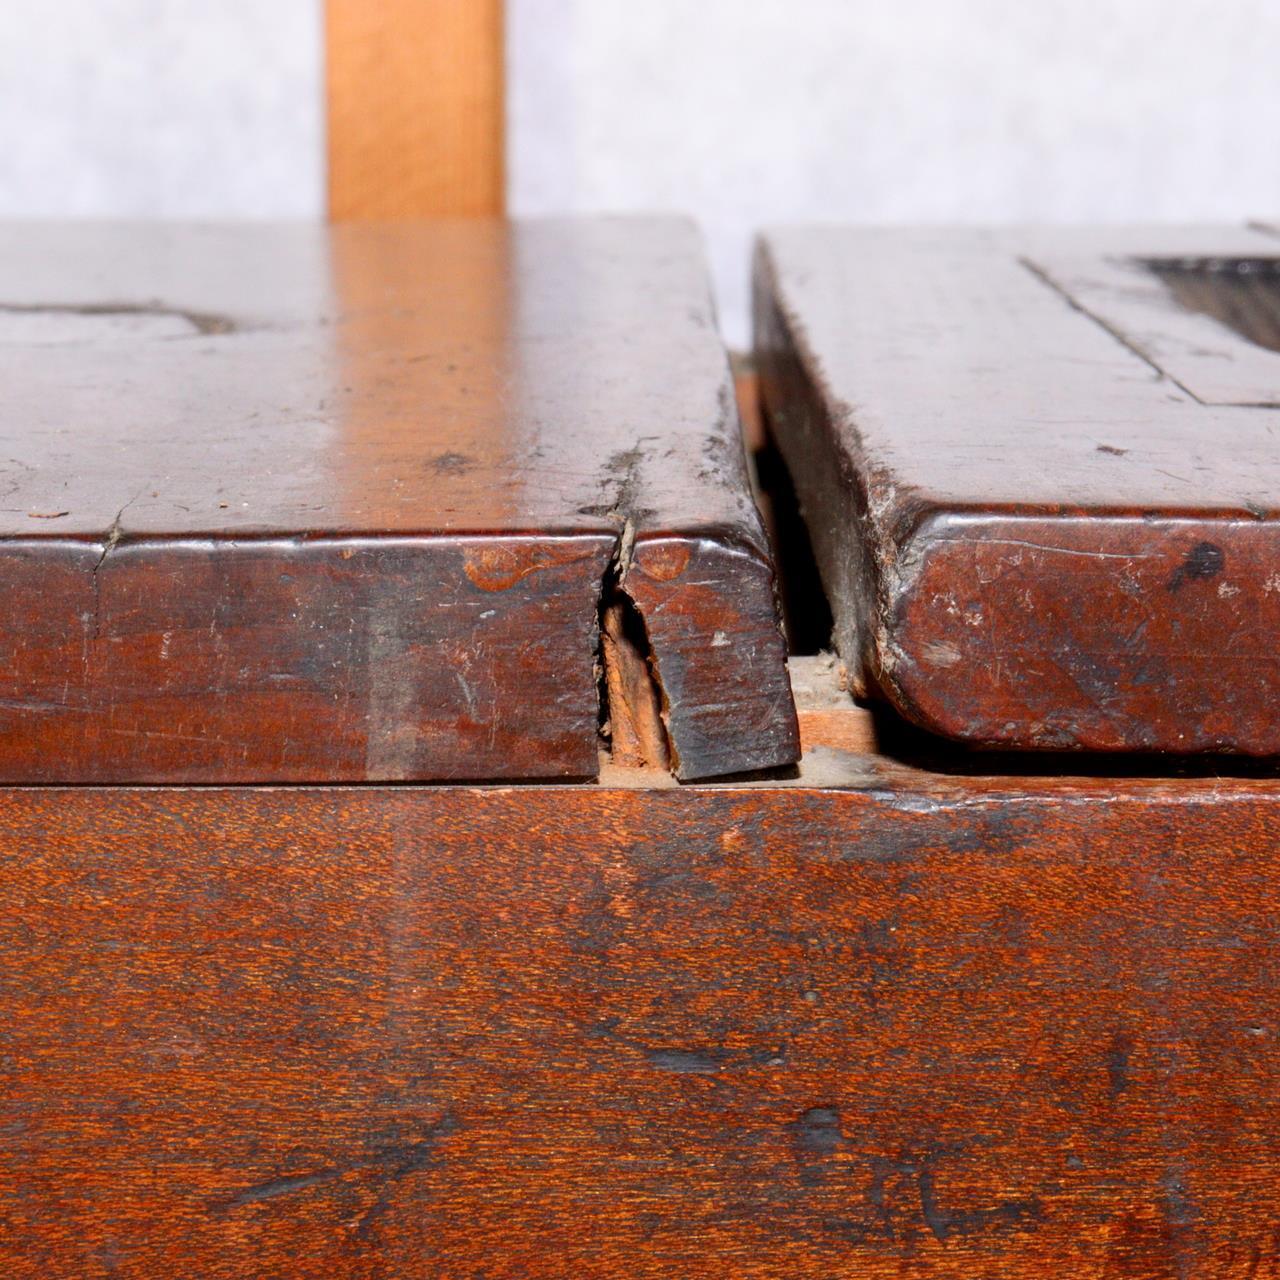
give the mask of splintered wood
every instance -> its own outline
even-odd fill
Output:
[[[624,530],[635,566],[627,591],[662,676],[672,759],[682,781],[791,764],[800,754],[765,536],[750,499],[728,370],[696,229],[676,219],[457,220],[285,227],[167,226],[161,254],[147,226],[52,225],[1,231],[5,368],[0,555],[6,606],[0,625],[0,781],[31,783],[308,783],[593,778],[599,769],[598,624]]]
[[[613,764],[629,768],[668,769],[671,763],[666,729],[662,717],[661,692],[653,673],[646,650],[637,643],[636,633],[640,625],[624,601],[614,600],[603,610],[601,625],[601,652],[608,716],[607,725]]]

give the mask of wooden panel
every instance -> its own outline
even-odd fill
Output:
[[[1018,1280],[1033,1276],[1242,1280],[1275,1274],[1280,1153],[1280,954],[1276,936],[1280,795],[1275,782],[935,778],[878,759],[827,751],[833,784],[671,789],[23,790],[0,793],[0,861],[8,869],[0,925],[0,1269],[8,1276],[399,1277],[688,1277]]]
[[[1280,363],[1264,338],[1197,311],[1140,261],[1263,260],[1274,242],[1247,231],[1013,234],[856,232],[833,229],[773,233],[762,248],[757,271],[757,352],[771,425],[793,473],[836,617],[836,643],[856,682],[926,729],[969,743],[1020,749],[1280,752],[1280,672],[1275,641],[1280,631],[1280,473],[1274,443],[1280,409],[1255,402]]]
[[[0,776],[13,781],[238,781],[593,776],[598,768],[597,629],[606,598],[638,611],[680,776],[697,777],[790,763],[798,751],[766,543],[748,489],[726,355],[716,334],[697,234],[682,221],[622,220],[514,225],[491,221],[264,228],[12,227],[0,233],[7,291],[0,304],[5,403],[0,408],[0,577],[10,593],[0,632]]]
[[[334,220],[370,220],[407,217],[499,215],[504,209],[504,63],[503,0],[326,0],[329,207]]]

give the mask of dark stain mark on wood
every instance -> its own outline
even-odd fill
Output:
[[[1221,573],[1225,564],[1225,555],[1221,547],[1209,541],[1200,541],[1188,552],[1183,562],[1170,577],[1167,588],[1172,592],[1176,592],[1187,582],[1202,581],[1210,579]]]
[[[785,1052],[780,1048],[740,1051],[715,1046],[715,1048],[691,1050],[685,1049],[645,1048],[645,1055],[650,1064],[660,1070],[681,1074],[710,1074],[728,1070],[764,1065],[781,1066],[785,1061]]]
[[[439,1159],[438,1146],[441,1140],[458,1130],[453,1114],[446,1114],[411,1141],[393,1140],[378,1144],[369,1158],[343,1167],[330,1167],[309,1173],[284,1175],[253,1184],[227,1199],[223,1207],[230,1209],[246,1207],[371,1171],[379,1176],[380,1185],[376,1197],[360,1218],[357,1234],[362,1234],[386,1208],[397,1183],[404,1178],[432,1167]]]
[[[840,1114],[838,1108],[824,1106],[812,1108],[804,1112],[791,1126],[797,1151],[804,1156],[825,1157],[833,1154],[840,1149],[844,1141],[840,1126]]]
[[[1035,1197],[1005,1200],[989,1208],[971,1209],[944,1208],[939,1203],[936,1188],[934,1162],[930,1161],[919,1168],[918,1175],[922,1217],[936,1239],[943,1243],[955,1236],[969,1236],[1004,1231],[1033,1231],[1044,1218],[1043,1204]]]
[[[910,1242],[920,1221],[939,1243],[953,1238],[1035,1230],[1046,1214],[1039,1197],[1006,1198],[989,1207],[969,1209],[944,1206],[938,1186],[938,1167],[949,1158],[966,1155],[967,1144],[932,1144],[917,1153],[906,1153],[899,1157],[869,1156],[870,1177],[864,1194],[876,1225],[868,1226],[842,1219],[839,1233],[859,1244],[877,1235],[888,1241]],[[821,1171],[824,1164],[846,1175],[862,1165],[854,1142],[842,1131],[840,1110],[827,1105],[808,1109],[789,1127],[803,1185],[815,1191],[831,1184]]]
[[[439,1160],[438,1145],[440,1140],[455,1132],[459,1125],[452,1114],[447,1114],[412,1141],[393,1141],[380,1149],[375,1158],[376,1165],[385,1171],[377,1197],[362,1215],[355,1232],[358,1239],[366,1239],[377,1221],[389,1208],[397,1191],[397,1184],[405,1178],[432,1168]]]
[[[1177,1228],[1184,1228],[1193,1224],[1199,1215],[1186,1186],[1186,1167],[1179,1164],[1164,1171],[1160,1178],[1160,1185],[1164,1215],[1171,1226]]]
[[[428,460],[426,464],[428,468],[438,473],[464,473],[472,469],[475,464],[473,459],[467,455],[459,452],[450,450],[440,454]]]
[[[889,1240],[910,1239],[913,1218],[900,1221],[900,1191],[908,1188],[918,1200],[918,1218],[937,1241],[944,1243],[951,1238],[1036,1230],[1045,1217],[1044,1204],[1036,1197],[1008,1198],[990,1207],[971,1209],[943,1207],[937,1185],[937,1166],[949,1156],[963,1154],[964,1146],[929,1146],[917,1156],[898,1159],[875,1157],[871,1160],[871,1178],[866,1198],[877,1216],[884,1237]]]
[[[1130,1062],[1135,1046],[1134,1038],[1129,1034],[1117,1032],[1111,1039],[1106,1054],[1106,1066],[1109,1094],[1114,1099],[1119,1097],[1125,1092],[1129,1085]]]
[[[1256,257],[1247,258],[1227,257],[1213,258],[1191,257],[1187,258],[1147,258],[1140,263],[1159,277],[1177,303],[1188,310],[1207,316],[1228,327],[1249,343],[1280,353],[1280,259]]]
[[[648,1049],[646,1056],[651,1065],[661,1070],[682,1074],[706,1074],[718,1072],[725,1063],[726,1059],[723,1053],[715,1051],[705,1051],[666,1049]]]
[[[350,1170],[335,1169],[322,1170],[308,1174],[288,1175],[270,1179],[253,1185],[231,1197],[227,1202],[228,1207],[235,1208],[286,1195],[337,1179]]]

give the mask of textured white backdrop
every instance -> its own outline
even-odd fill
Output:
[[[1228,219],[1280,211],[1280,0],[645,0],[509,0],[511,195],[513,212],[673,208],[693,210],[710,236],[726,331],[735,343],[746,338],[746,267],[752,228],[777,220],[1030,222]]]
[[[319,0],[0,0],[0,216],[166,216],[197,217],[318,216],[323,210],[322,41]]]
[[[733,341],[744,341],[746,261],[752,227],[780,219],[980,222],[1236,218],[1280,209],[1280,0],[643,0],[509,0],[510,197],[513,213],[683,208],[698,216],[710,238],[726,327]],[[324,208],[320,0],[6,0],[0,4],[0,215],[320,216]]]

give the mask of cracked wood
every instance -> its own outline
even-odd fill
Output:
[[[597,631],[606,577],[626,527],[634,533],[634,593],[667,694],[668,731],[684,778],[789,764],[798,750],[766,544],[748,492],[727,358],[715,328],[697,233],[676,219],[405,224],[378,226],[12,226],[1,230],[0,358],[7,392],[0,416],[0,573],[8,603],[0,629],[0,777],[11,781],[232,782],[592,777],[598,769]]]
[[[857,686],[923,728],[967,744],[1015,749],[1279,754],[1280,636],[1280,361],[1271,320],[1280,302],[1276,240],[1248,229],[1016,233],[781,230],[763,240],[756,267],[757,354],[770,426],[793,474],[835,615],[835,640]]]

